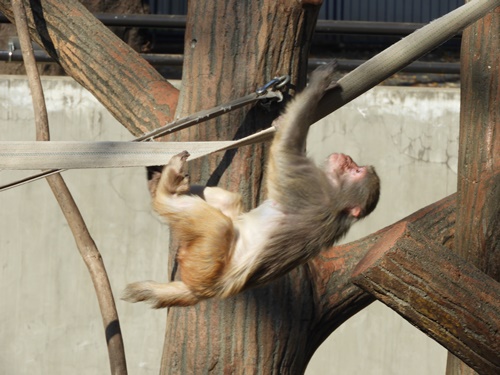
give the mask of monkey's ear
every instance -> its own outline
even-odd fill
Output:
[[[356,218],[359,218],[360,215],[362,210],[360,206],[354,206],[356,207],[349,208],[348,211],[350,215]]]

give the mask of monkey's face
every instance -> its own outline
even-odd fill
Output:
[[[325,173],[332,182],[333,185],[339,187],[345,184],[349,185],[355,183],[364,179],[367,173],[367,168],[363,166],[358,166],[350,156],[340,153],[332,153],[327,159],[325,166]]]
[[[358,166],[349,155],[334,153],[327,158],[324,171],[335,191],[335,198],[343,210],[353,217],[359,219],[370,213],[375,207],[378,201],[380,190],[380,181],[373,167],[369,166]]]

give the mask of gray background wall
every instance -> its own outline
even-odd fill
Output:
[[[107,353],[99,311],[92,284],[64,219],[46,183],[41,181],[0,193],[0,367],[1,374],[94,374],[109,373]],[[371,216],[353,228],[346,241],[355,239],[388,225],[420,208],[456,191],[459,91],[455,89],[379,87],[372,90],[313,127],[310,135],[309,154],[319,161],[332,151],[348,152],[356,161],[375,165],[383,181],[383,189],[379,207]],[[103,256],[115,294],[119,294],[127,282],[145,279],[166,280],[168,234],[166,228],[151,211],[142,168],[106,170],[66,171],[64,175]],[[374,303],[338,329],[317,352],[306,374],[406,374],[410,375],[445,374],[446,351],[380,303]],[[44,78],[44,84],[53,140],[130,140],[130,136],[90,94],[69,78]],[[125,343],[130,374],[158,374],[166,315],[139,304],[131,305],[117,299]],[[0,140],[34,140],[34,128],[30,94],[24,77],[0,76]],[[12,181],[27,172],[0,171],[0,183]]]

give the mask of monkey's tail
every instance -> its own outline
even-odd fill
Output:
[[[184,282],[177,281],[164,284],[152,281],[144,281],[128,284],[123,293],[122,299],[129,302],[134,302],[145,301],[151,304],[153,308],[162,308],[174,306],[189,306],[194,305],[200,301],[200,300],[188,287]]]

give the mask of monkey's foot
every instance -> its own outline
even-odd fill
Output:
[[[183,173],[185,165],[186,162],[188,157],[190,156],[189,152],[185,150],[176,155],[173,156],[169,161],[167,165],[173,168],[179,173]]]
[[[334,74],[336,70],[337,66],[337,61],[335,60],[332,62],[327,64],[321,65],[311,73],[310,80],[310,86],[314,86],[321,90],[325,91],[333,88],[337,86],[337,82],[334,78]]]
[[[185,166],[187,159],[190,155],[187,150],[180,153],[172,157],[169,162],[165,167],[163,173],[167,173],[167,186],[168,191],[172,194],[186,194],[189,190],[189,177],[185,170]]]

